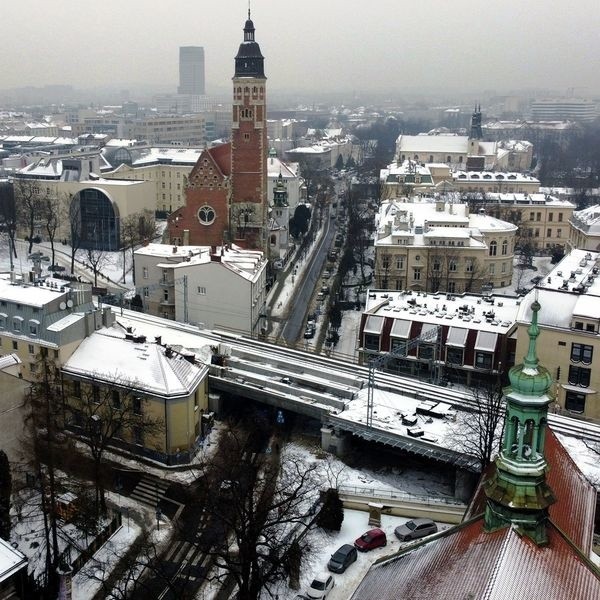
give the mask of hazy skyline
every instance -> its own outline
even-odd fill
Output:
[[[600,93],[600,9],[597,0],[577,0],[576,4],[549,0],[507,0],[500,2],[425,0],[416,4],[385,0],[367,3],[356,0],[253,0],[252,11],[257,39],[266,58],[265,69],[270,88],[279,91],[304,89],[308,91],[365,90],[377,91],[428,88],[471,91],[542,87],[563,90],[574,87],[577,95],[586,96]],[[240,43],[248,4],[243,0],[200,1],[113,0],[91,3],[74,0],[55,0],[51,3],[34,0],[6,3],[0,28],[3,67],[0,88],[69,84],[79,88],[106,86],[127,88],[143,84],[178,88],[178,46],[197,45],[205,48],[207,94],[228,89],[233,71],[233,58]]]

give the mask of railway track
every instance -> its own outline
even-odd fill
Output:
[[[261,365],[269,365],[272,370],[272,377],[276,377],[280,369],[280,377],[285,377],[291,366],[295,366],[305,376],[319,377],[323,380],[335,377],[337,381],[345,379],[359,389],[367,385],[368,377],[368,367],[351,362],[252,339],[231,332],[202,330],[197,327],[172,321],[167,322],[163,319],[130,311],[124,311],[128,320],[136,321],[147,326],[150,322],[166,331],[162,339],[168,343],[169,331],[178,331],[199,336],[212,344],[226,344],[232,347],[232,353],[242,353],[246,358],[250,357]],[[453,406],[457,410],[474,410],[475,402],[469,393],[416,380],[410,378],[381,371],[376,371],[376,387],[411,397],[442,401]],[[554,431],[569,436],[600,444],[600,425],[576,419],[563,415],[549,414],[548,419]],[[297,392],[299,399],[303,394],[303,387],[297,386]]]

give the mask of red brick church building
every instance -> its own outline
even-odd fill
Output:
[[[235,72],[233,78],[233,97],[231,142],[204,150],[190,174],[186,192],[186,204],[169,217],[168,230],[171,244],[218,246],[232,242],[244,248],[263,250],[266,254],[268,229],[267,172],[266,80],[264,72],[264,60],[259,45],[255,40],[255,29],[249,13],[244,28],[244,37],[235,60]]]

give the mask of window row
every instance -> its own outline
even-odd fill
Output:
[[[25,324],[25,320],[19,316],[12,317],[10,321],[7,315],[3,313],[0,313],[0,329],[11,329],[16,333],[26,333],[31,336],[38,336],[39,332],[39,326],[40,324],[38,320],[34,319],[29,320],[27,327]]]
[[[459,366],[465,366],[464,359],[464,348],[447,347],[446,350],[445,362],[450,365]],[[493,367],[493,353],[480,351],[476,351],[473,364],[468,366],[473,366],[479,369],[491,370]],[[373,334],[364,334],[364,349],[374,351],[380,352],[380,336]],[[420,360],[434,360],[434,345],[430,344],[420,344],[417,349],[417,355]],[[407,340],[395,338],[392,338],[390,352],[394,352],[397,355],[405,355],[407,346]]]

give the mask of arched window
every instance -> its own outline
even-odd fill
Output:
[[[490,244],[489,249],[489,255],[492,256],[496,256],[497,254],[497,243],[496,241],[492,241]]]
[[[505,239],[502,243],[502,255],[507,255],[508,249],[508,241],[506,240]]]
[[[216,217],[216,213],[212,207],[208,205],[204,205],[198,209],[197,215],[199,222],[203,225],[209,225],[213,223]]]

